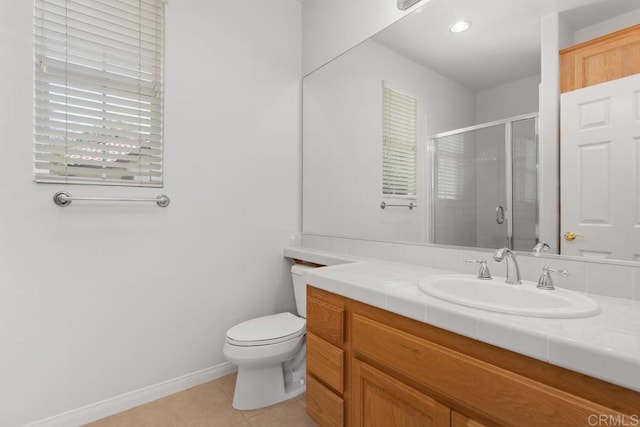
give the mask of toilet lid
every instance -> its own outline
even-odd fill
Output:
[[[227,342],[236,345],[245,346],[274,344],[292,339],[305,333],[306,320],[288,312],[276,314],[252,319],[239,324],[231,328],[227,331]]]

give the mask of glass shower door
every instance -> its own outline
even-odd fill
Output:
[[[511,124],[513,183],[512,193],[513,197],[512,233],[513,237],[513,246],[514,250],[530,251],[538,241],[537,231],[538,213],[537,195],[538,191],[537,180],[538,149],[537,138],[537,117],[533,117],[516,121]]]
[[[507,128],[503,123],[492,126],[484,127],[461,132],[457,131],[440,134],[433,138],[432,189],[432,210],[433,214],[431,234],[433,243],[439,244],[474,247],[496,248],[509,246],[507,193],[507,157],[506,136]]]

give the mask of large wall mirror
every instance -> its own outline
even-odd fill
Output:
[[[557,139],[551,143],[540,138],[542,66],[543,17],[558,13],[562,48],[624,28],[640,21],[640,4],[635,0],[577,0],[560,5],[555,1],[505,0],[430,0],[419,9],[305,77],[303,83],[303,229],[304,233],[363,239],[486,248],[510,247],[528,252],[541,237],[540,218],[545,209],[561,210],[560,201],[541,206],[541,182],[546,170],[559,169],[559,164],[544,164],[541,150],[560,150]],[[640,241],[629,251],[612,250],[608,249],[576,252],[574,247],[555,244],[552,252],[640,261]],[[610,208],[602,198],[606,191],[600,175],[585,180],[594,186],[593,194],[583,194],[582,205],[601,211]],[[638,201],[640,173],[637,174],[625,197]],[[602,157],[602,150],[577,153],[595,165]],[[454,25],[463,19],[470,28],[458,33]],[[558,220],[552,225],[554,236],[562,227]],[[579,243],[582,236],[578,227],[574,236]],[[640,219],[640,203],[636,203],[637,215]],[[547,73],[560,73],[556,66]]]

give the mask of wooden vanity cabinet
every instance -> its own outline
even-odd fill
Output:
[[[347,299],[312,287],[307,287],[307,381],[306,404],[308,414],[322,426],[335,427],[346,425],[345,418],[345,370],[346,355],[345,324]]]
[[[468,338],[309,286],[308,291],[307,413],[322,426],[436,426],[473,427],[508,425],[517,426],[585,426],[596,416],[603,415],[631,425],[640,405],[640,393]]]

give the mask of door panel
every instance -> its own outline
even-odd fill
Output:
[[[575,236],[561,237],[561,253],[566,255],[627,260],[640,260],[640,176],[639,172],[640,156],[640,74],[620,79],[563,94],[561,100],[562,127],[561,132],[561,225],[562,235],[571,231]]]

